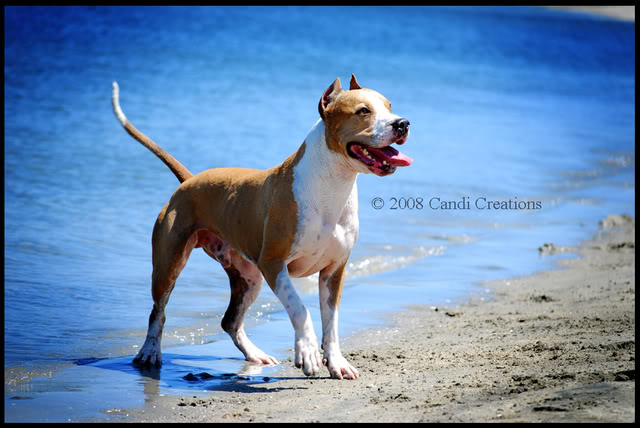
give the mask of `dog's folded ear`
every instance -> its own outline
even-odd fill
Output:
[[[350,90],[353,90],[362,89],[359,84],[354,74],[352,74],[351,77],[350,86]]]
[[[324,91],[318,106],[319,113],[323,120],[326,118],[324,113],[330,103],[336,99],[336,98],[342,91],[341,83],[339,77]]]

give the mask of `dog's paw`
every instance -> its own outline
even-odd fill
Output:
[[[145,341],[145,343],[134,359],[132,363],[137,366],[153,366],[160,367],[162,364],[162,355],[160,350],[157,344],[154,339],[154,341]]]
[[[354,380],[359,377],[359,373],[342,355],[338,354],[324,359],[322,364],[326,365],[330,373],[331,378],[338,379],[342,380],[344,378]]]
[[[312,337],[303,336],[305,337],[296,338],[295,349],[295,366],[302,369],[303,373],[307,376],[313,376],[319,372],[321,365],[321,359],[316,338],[314,334]]]
[[[229,333],[234,343],[243,354],[244,354],[246,361],[253,363],[264,365],[276,365],[280,362],[274,357],[270,356],[254,345],[248,338],[243,328],[242,328],[234,332]]]
[[[280,363],[276,358],[269,355],[265,353],[258,349],[252,353],[246,356],[246,360],[253,363],[268,365],[276,365]]]

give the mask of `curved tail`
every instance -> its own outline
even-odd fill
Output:
[[[119,102],[119,87],[116,81],[113,82],[112,102],[114,113],[124,128],[131,136],[156,155],[159,159],[163,161],[176,176],[181,183],[193,176],[193,174],[171,155],[142,133],[138,130],[128,121],[121,108]]]

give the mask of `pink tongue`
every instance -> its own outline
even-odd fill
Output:
[[[408,166],[412,163],[413,159],[403,154],[391,146],[386,147],[381,149],[372,148],[368,148],[367,150],[374,153],[388,163],[394,166]]]

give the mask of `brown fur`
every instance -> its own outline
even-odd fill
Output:
[[[221,168],[208,170],[194,176],[179,187],[158,217],[153,233],[154,267],[154,277],[163,278],[153,282],[153,292],[154,300],[167,292],[181,270],[193,248],[207,245],[212,237],[198,232],[205,230],[220,239],[255,263],[264,275],[271,287],[275,287],[275,277],[282,268],[282,264],[291,248],[297,228],[297,208],[293,193],[293,169],[305,152],[304,142],[298,150],[281,164],[268,170],[233,168]],[[279,262],[280,266],[274,266],[274,262]]]
[[[322,279],[325,275],[329,275],[327,285],[329,289],[329,300],[327,303],[338,310],[343,288],[345,275],[345,269],[347,264],[347,260],[343,264],[336,269],[334,265],[329,266],[320,272],[320,276]],[[335,269],[333,272],[332,269]]]
[[[181,183],[194,175],[171,155],[145,135],[134,127],[128,120],[124,126],[125,130],[135,139],[154,153],[159,158],[163,161],[176,176]]]

